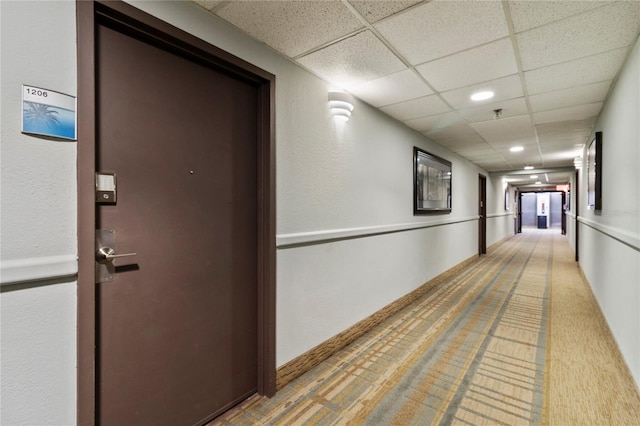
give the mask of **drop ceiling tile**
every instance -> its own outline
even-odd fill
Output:
[[[478,160],[490,158],[499,156],[496,150],[485,144],[478,144],[478,146],[468,146],[459,148],[459,152],[464,153],[464,156],[469,159]]]
[[[489,140],[489,144],[495,149],[508,150],[514,146],[523,146],[527,150],[533,146],[537,146],[537,140],[534,134],[530,136],[521,136],[517,137],[501,138],[493,139]],[[519,155],[522,153],[515,153]]]
[[[457,152],[464,149],[466,153],[471,150],[484,153],[494,153],[494,151],[477,133],[476,135],[466,136],[462,138],[451,138],[439,139],[437,143],[452,151]]]
[[[601,1],[569,1],[564,0],[560,1],[509,1],[510,9],[515,32],[520,32],[569,17],[607,4],[607,2]]]
[[[506,38],[421,65],[416,68],[436,90],[443,91],[461,87],[480,82],[492,80],[514,74],[518,72],[518,68],[510,39]]]
[[[525,78],[528,94],[531,95],[585,85],[598,82],[611,81],[616,75],[625,60],[627,53],[627,48],[622,48],[611,51],[547,67],[525,72]]]
[[[233,1],[227,3],[217,11],[217,15],[254,37],[290,57],[294,57],[335,39],[349,34],[363,27],[362,23],[353,15],[345,5],[337,1]]]
[[[448,127],[459,124],[464,124],[464,122],[458,114],[454,112],[449,112],[447,113],[413,119],[405,121],[405,124],[414,129],[420,132],[423,132],[428,130],[439,129]]]
[[[401,11],[418,3],[423,0],[386,1],[377,0],[371,1],[352,0],[350,2],[359,13],[370,23],[374,23]]]
[[[549,111],[539,112],[533,114],[534,120],[536,124],[541,124],[554,122],[578,120],[582,120],[597,116],[602,108],[603,103],[601,102],[581,105]]]
[[[411,9],[410,13],[400,13],[388,19],[373,25],[413,66],[476,46],[508,36],[508,30],[502,7],[501,2],[473,1],[466,2],[450,1],[432,1]]]
[[[376,107],[389,105],[432,94],[434,92],[411,70],[407,69],[381,78],[369,81],[353,88],[350,92],[361,99]]]
[[[298,62],[328,81],[348,90],[364,83],[405,69],[405,65],[383,44],[375,37],[371,31],[365,31],[298,59]]]
[[[518,98],[481,105],[476,107],[458,110],[459,112],[468,123],[487,121],[493,119],[495,115],[494,110],[497,109],[502,109],[502,118],[507,118],[527,114],[528,110],[526,102],[524,97]]]
[[[470,108],[510,99],[519,98],[524,96],[519,75],[514,75],[505,77],[492,81],[478,84],[442,93],[443,98],[453,107],[457,109]],[[470,97],[473,93],[482,90],[490,90],[496,93],[494,97],[488,100],[479,102],[472,101]]]
[[[542,139],[550,140],[558,136],[555,135],[565,135],[575,133],[577,134],[590,133],[597,119],[593,117],[582,120],[574,120],[566,122],[554,122],[542,124],[536,124],[536,130],[539,138]]]
[[[587,103],[600,102],[604,100],[606,96],[611,83],[610,81],[606,81],[598,83],[545,93],[530,96],[529,99],[533,112],[539,112],[563,108]]]
[[[487,160],[471,161],[480,167],[490,172],[495,171],[503,170],[512,168],[512,165],[501,158],[503,157],[496,156],[496,158],[492,160],[490,159]]]
[[[569,162],[573,163],[574,158],[579,155],[577,149],[561,149],[563,148],[555,149],[552,148],[550,151],[544,151],[543,149],[542,157],[545,163],[545,167],[550,162]]]
[[[636,39],[640,28],[640,2],[618,2],[579,15],[522,33],[516,35],[524,70],[530,70],[619,48],[628,46]]]
[[[438,114],[449,111],[450,109],[438,96],[434,95],[428,96],[403,102],[379,108],[385,113],[401,121],[411,120],[416,118]]]
[[[447,127],[431,129],[422,133],[427,137],[436,141],[446,139],[457,139],[462,141],[467,139],[476,138],[477,134],[475,130],[468,125],[464,123],[459,123]]]
[[[550,152],[553,150],[571,150],[577,153],[575,155],[577,157],[582,150],[584,138],[580,138],[574,137],[551,142],[541,142],[540,146],[543,153],[546,152]]]
[[[475,129],[480,135],[492,145],[494,140],[507,141],[512,141],[518,139],[535,137],[535,131],[529,115],[523,115],[521,116],[513,117],[476,123],[472,123],[471,127]]]

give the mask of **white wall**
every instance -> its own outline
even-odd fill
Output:
[[[504,179],[503,175],[491,173],[487,180],[488,193],[487,206],[487,247],[500,241],[506,237],[514,234],[514,211],[515,189],[509,185]],[[509,194],[509,208],[506,210],[505,201],[505,189]]]
[[[1,406],[0,421],[3,425],[34,424],[66,425],[75,423],[76,385],[76,284],[74,277],[76,269],[76,142],[53,141],[21,134],[21,84],[33,85],[76,95],[75,2],[39,2],[1,1],[0,6],[1,32],[1,195],[1,280],[3,284],[0,300],[1,318]],[[5,285],[10,282],[57,277],[29,285]]]
[[[279,366],[357,322],[449,268],[477,253],[477,201],[478,173],[489,174],[360,101],[349,123],[335,123],[329,115],[327,97],[329,85],[257,42],[209,15],[195,4],[184,2],[140,2],[132,4],[276,75],[277,235],[277,362]],[[16,276],[44,270],[44,277],[65,275],[57,272],[76,252],[76,145],[72,142],[54,142],[19,134],[20,83],[24,83],[76,94],[75,6],[73,2],[2,2],[2,268]],[[75,418],[76,282],[71,278],[59,278],[34,285],[18,285],[2,295],[2,424],[72,424]],[[453,162],[453,212],[447,215],[414,216],[412,209],[412,146],[417,146]],[[493,183],[488,185],[488,244],[505,237],[505,225],[491,225],[505,220],[501,185],[498,193]],[[45,257],[54,254],[66,255],[60,262]],[[323,240],[346,236],[350,238],[332,242]]]
[[[595,212],[586,208],[586,169],[584,165],[581,171],[579,243],[580,264],[602,309],[620,349],[634,376],[636,383],[640,384],[640,168],[640,88],[640,45],[638,41],[626,62],[595,126],[595,131],[603,131],[602,192],[602,210]]]

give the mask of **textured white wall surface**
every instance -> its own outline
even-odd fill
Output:
[[[4,425],[67,425],[75,423],[76,385],[76,283],[73,276],[78,268],[75,261],[77,249],[76,219],[76,143],[56,141],[21,134],[21,85],[26,84],[54,90],[72,95],[76,95],[76,61],[75,2],[43,2],[1,1],[0,5],[1,35],[1,195],[1,255],[3,284],[34,274],[40,279],[50,276],[67,276],[67,278],[41,282],[36,285],[3,285],[0,300],[0,320],[1,394],[0,423]]]
[[[623,68],[596,124],[595,131],[603,131],[602,190],[602,210],[597,212],[586,209],[586,175],[584,166],[581,172],[579,248],[581,266],[590,283],[612,331],[636,381],[640,386],[640,167],[640,83],[640,42],[637,43]]]

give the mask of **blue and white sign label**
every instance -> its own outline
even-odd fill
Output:
[[[76,98],[72,96],[46,89],[24,85],[22,87],[22,133],[33,134],[65,139],[76,140]]]

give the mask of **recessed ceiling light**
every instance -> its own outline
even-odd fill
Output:
[[[537,185],[541,185],[541,183],[542,182],[538,181],[534,183]]]
[[[532,166],[528,165],[524,167],[524,170],[531,170],[535,168]]]
[[[520,152],[524,150],[525,149],[521,146],[513,146],[515,147],[511,147],[510,150],[512,152]]]
[[[477,92],[471,95],[471,100],[478,101],[486,100],[492,98],[494,95],[494,93],[490,91],[480,91],[482,92]]]
[[[530,178],[533,179],[537,179],[538,177],[538,175],[531,175]]]

